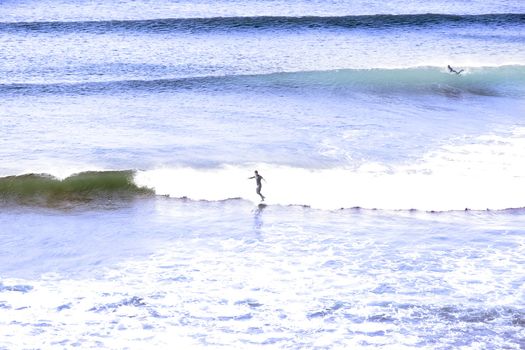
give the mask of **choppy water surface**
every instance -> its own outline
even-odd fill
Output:
[[[525,349],[525,215],[525,99],[525,7],[522,1],[304,1],[110,1],[0,1],[0,349],[96,348],[387,349]],[[252,174],[259,169],[266,206],[260,206]],[[461,74],[448,71],[449,64]]]
[[[236,201],[217,203],[180,202],[167,199],[148,201],[122,208],[103,211],[89,209],[65,214],[49,211],[26,213],[12,211],[1,214],[2,226],[7,222],[21,226],[17,243],[10,235],[2,234],[2,240],[24,249],[25,254],[15,254],[4,246],[1,272],[4,277],[0,288],[4,346],[35,347],[69,346],[94,347],[158,347],[176,343],[192,347],[273,348],[382,347],[439,349],[483,346],[487,348],[518,348],[523,345],[525,314],[523,307],[524,260],[523,211],[432,213],[408,212],[398,213],[356,210],[320,211],[299,207],[268,207],[255,210],[248,203]],[[29,219],[39,225],[22,224]]]

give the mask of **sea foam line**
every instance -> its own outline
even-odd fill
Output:
[[[246,166],[229,165],[214,169],[199,169],[186,167],[157,169],[136,172],[135,183],[139,186],[155,189],[155,193],[172,197],[214,201],[235,198],[243,198],[258,202],[259,198],[255,191],[255,183],[248,179],[254,169],[258,169],[264,178],[262,192],[267,198],[266,203],[284,205],[304,205],[321,209],[335,209],[356,207],[399,210],[404,209],[434,210],[439,211],[473,209],[477,210],[519,208],[525,206],[525,132],[525,128],[515,128],[510,137],[491,135],[480,136],[470,143],[446,145],[425,155],[421,160],[413,164],[394,166],[376,163],[366,163],[356,169],[350,168],[310,169],[264,164]]]

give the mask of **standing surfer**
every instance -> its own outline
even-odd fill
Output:
[[[264,180],[265,181],[263,177],[260,175],[259,174],[257,170],[255,170],[254,174],[256,174],[248,179],[256,179],[257,188],[256,189],[256,193],[260,196],[262,201],[264,201],[265,197],[261,194],[262,182],[260,181]]]

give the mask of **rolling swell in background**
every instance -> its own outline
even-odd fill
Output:
[[[423,14],[389,15],[385,14],[352,16],[328,16],[324,17],[316,16],[287,17],[281,16],[231,17],[193,18],[174,18],[139,20],[80,21],[26,22],[0,22],[0,32],[13,33],[87,33],[98,34],[123,31],[127,32],[152,33],[183,32],[214,32],[248,30],[285,30],[356,29],[384,29],[393,30],[397,28],[414,27],[424,29],[430,27],[437,29],[443,26],[447,28],[462,27],[475,25],[495,27],[514,27],[525,25],[525,14],[497,14],[463,15],[435,14]]]
[[[485,96],[503,96],[519,98],[525,95],[525,66],[502,66],[500,67],[465,67],[461,76],[457,76],[440,67],[419,67],[399,69],[346,69],[327,71],[287,72],[256,75],[240,75],[197,77],[165,79],[86,82],[79,83],[14,84],[0,84],[0,94],[22,94],[26,95],[45,94],[97,94],[107,92],[171,92],[179,90],[218,91],[239,91],[248,89],[256,91],[265,90],[280,91],[301,89],[302,91],[322,89],[333,93],[342,92],[390,93],[399,94],[433,94],[451,96],[466,94]]]
[[[17,39],[2,42],[6,64],[0,68],[0,83],[22,89],[24,84],[71,83],[75,88],[76,84],[106,82],[120,82],[129,88],[136,81],[154,81],[168,89],[171,83],[185,84],[179,79],[224,76],[251,75],[255,76],[275,73],[371,69],[407,69],[416,67],[445,67],[448,63],[464,68],[473,67],[521,66],[519,58],[525,31],[525,16],[519,13],[455,14],[437,13],[391,14],[324,16],[238,16],[96,20],[78,21],[61,20],[51,21],[38,21],[0,20],[0,33]],[[485,55],[484,42],[500,48],[489,55]],[[114,47],[114,53],[108,58],[105,47]],[[275,35],[283,35],[281,41],[272,40]],[[9,63],[14,59],[18,60],[16,66]],[[29,48],[39,46],[36,52]],[[88,90],[91,86],[80,86]]]

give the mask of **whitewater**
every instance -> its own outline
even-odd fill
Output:
[[[525,348],[525,55],[525,5],[520,1],[369,1],[239,0],[78,2],[69,0],[0,1],[0,319],[0,349],[108,348],[113,349],[519,349]],[[253,176],[255,169],[264,177],[261,202]]]

